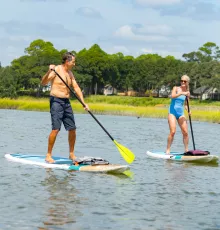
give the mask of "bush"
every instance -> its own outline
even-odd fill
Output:
[[[12,99],[17,98],[17,93],[15,88],[12,84],[11,86],[8,86],[10,87],[6,89],[2,87],[0,87],[0,98],[10,98]]]
[[[43,92],[41,91],[37,91],[32,89],[28,90],[22,90],[24,89],[20,90],[17,92],[18,97],[19,96],[24,96],[39,97],[48,97],[50,95],[50,91]]]

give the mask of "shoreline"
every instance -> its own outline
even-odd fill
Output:
[[[116,103],[118,104],[103,102],[93,102],[94,98],[92,101],[88,100],[89,105],[92,113],[96,114],[107,115],[130,116],[135,116],[141,118],[161,118],[166,119],[168,114],[168,110],[169,104],[160,104],[145,106],[135,106]],[[48,98],[31,98],[29,97],[27,98],[24,97],[16,99],[10,99],[6,98],[0,99],[0,109],[11,109],[29,111],[36,111],[49,112],[49,102]],[[192,120],[198,121],[202,121],[220,124],[220,106],[216,105],[191,105],[190,108],[192,112]],[[71,103],[74,113],[83,113],[81,114],[87,113],[79,102],[75,100],[71,100]],[[188,115],[186,112],[185,115],[188,119]]]

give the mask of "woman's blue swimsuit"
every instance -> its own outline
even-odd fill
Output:
[[[169,114],[171,114],[175,116],[177,120],[178,119],[182,116],[184,115],[184,104],[186,97],[185,95],[182,95],[176,98],[172,98],[171,100],[171,103],[169,109]]]

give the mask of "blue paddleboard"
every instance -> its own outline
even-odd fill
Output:
[[[184,153],[178,152],[172,152],[169,154],[164,153],[166,152],[160,151],[147,151],[146,154],[151,157],[153,158],[157,158],[170,160],[177,161],[193,162],[204,163],[214,163],[218,162],[219,157],[215,155],[211,155],[195,156],[185,156]]]
[[[55,161],[55,163],[47,163],[45,160],[45,156],[41,155],[32,155],[17,153],[13,153],[15,154],[5,154],[5,158],[11,161],[17,162],[20,163],[33,165],[40,166],[47,168],[56,168],[68,170],[81,171],[93,172],[114,173],[122,173],[130,168],[126,165],[113,164],[101,165],[92,165],[84,164],[74,165],[72,160],[62,157],[52,156]]]

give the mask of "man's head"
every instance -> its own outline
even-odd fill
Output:
[[[63,56],[62,59],[62,63],[66,65],[70,68],[73,68],[71,67],[75,66],[75,55],[70,52],[66,52]]]

